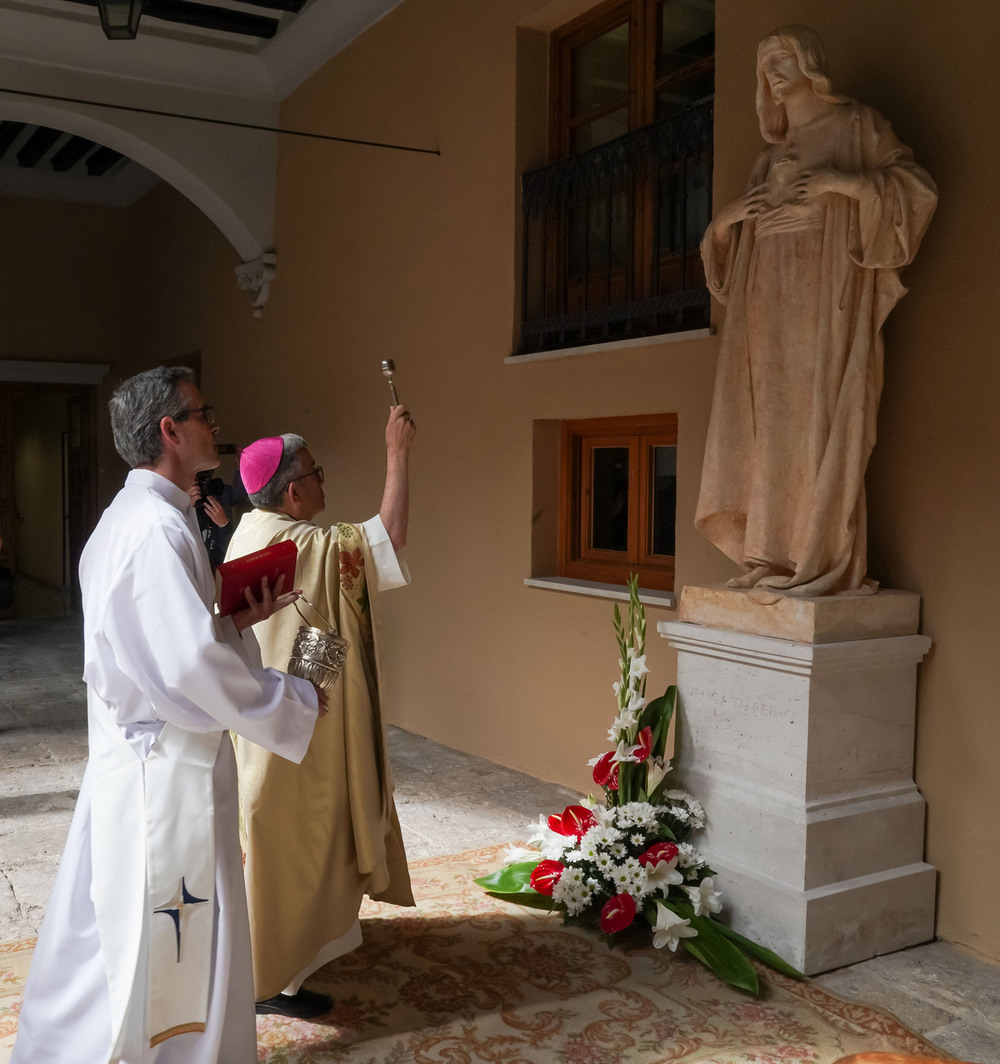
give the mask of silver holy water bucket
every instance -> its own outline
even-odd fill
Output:
[[[303,597],[304,601],[314,609],[329,627],[325,630],[305,624],[299,628],[294,641],[287,671],[291,674],[308,680],[325,691],[331,691],[336,684],[350,648],[350,643],[340,635],[315,606]],[[296,603],[296,611],[305,619]]]

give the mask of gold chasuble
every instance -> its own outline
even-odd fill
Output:
[[[244,851],[256,1000],[273,997],[315,966],[357,946],[361,937],[352,935],[363,895],[396,904],[413,905],[405,854],[393,798],[384,724],[380,711],[378,653],[368,583],[377,586],[371,549],[363,528],[343,523],[327,530],[281,513],[257,509],[243,517],[230,544],[228,558],[239,557],[288,538],[297,544],[296,584],[352,645],[339,679],[329,697],[329,714],[319,720],[302,764],[295,764],[233,734],[239,773],[241,839]],[[296,632],[303,622],[294,608],[287,608],[254,627],[265,666],[286,670]],[[311,625],[326,627],[304,603],[300,606]]]

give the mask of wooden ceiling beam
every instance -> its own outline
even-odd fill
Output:
[[[18,165],[27,168],[34,167],[42,158],[63,135],[62,131],[40,126],[32,134],[17,154]]]
[[[164,21],[240,35],[268,39],[275,37],[279,23],[277,19],[190,0],[144,0],[142,18],[151,17]],[[284,3],[298,3],[300,0],[275,0],[259,5],[274,9],[285,10]],[[98,0],[64,0],[68,2],[83,5],[96,9]]]
[[[94,146],[94,141],[78,136],[72,136],[51,158],[52,169],[58,172],[66,172],[79,162]]]
[[[23,131],[25,127],[25,123],[12,121],[4,121],[0,123],[0,158],[2,158],[17,138]]]

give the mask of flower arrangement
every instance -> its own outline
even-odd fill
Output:
[[[771,951],[735,932],[715,917],[722,909],[713,871],[688,839],[705,824],[705,812],[696,798],[682,789],[667,787],[671,765],[664,753],[677,698],[674,686],[653,701],[646,702],[645,613],[638,596],[638,576],[629,576],[629,601],[627,622],[615,604],[614,619],[621,674],[613,686],[618,710],[608,734],[612,749],[590,761],[594,780],[604,791],[603,803],[593,797],[533,824],[528,847],[510,847],[505,867],[475,881],[491,894],[516,903],[563,913],[563,923],[601,928],[611,945],[623,931],[648,923],[654,947],[676,951],[679,944],[727,983],[759,994],[759,980],[747,954],[794,978],[802,975]]]

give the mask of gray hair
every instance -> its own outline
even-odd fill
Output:
[[[282,456],[271,479],[256,492],[247,494],[254,507],[269,508],[278,508],[281,504],[285,490],[294,477],[300,472],[299,452],[308,446],[306,440],[299,435],[287,433],[281,435],[282,445]]]
[[[187,410],[186,399],[180,386],[184,383],[195,384],[194,372],[186,367],[166,367],[162,366],[133,376],[121,383],[115,391],[109,404],[115,449],[131,469],[152,464],[161,456],[163,448],[160,426],[163,417],[182,419]]]

